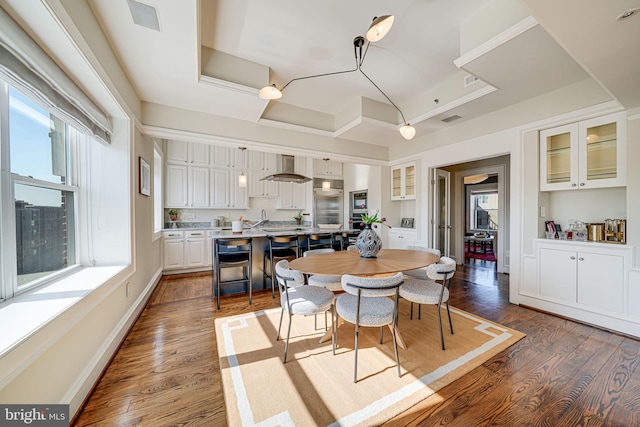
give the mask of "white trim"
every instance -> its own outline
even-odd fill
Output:
[[[216,87],[224,90],[228,90],[251,96],[258,98],[259,89],[216,78],[206,75],[200,74],[199,79],[199,83],[201,83]],[[265,100],[265,105],[268,104],[268,100]]]
[[[487,85],[475,91],[461,97],[430,111],[410,119],[408,123],[416,124],[423,121],[465,104],[486,95],[494,92],[498,89],[488,84]]]
[[[528,16],[528,17],[483,43],[453,61],[458,68],[462,68],[467,64],[496,48],[531,29],[539,24],[537,20],[532,16]]]

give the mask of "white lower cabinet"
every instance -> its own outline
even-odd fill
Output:
[[[209,252],[209,246],[207,242],[207,234],[206,230],[192,230],[188,231],[163,231],[164,247],[164,270],[176,270],[211,266],[211,258]]]
[[[541,243],[539,249],[539,276],[540,294],[547,297],[572,303],[589,308],[623,314],[624,310],[625,266],[625,255],[614,252],[609,248],[572,248],[567,245],[558,247],[548,247],[549,244]]]
[[[388,232],[389,238],[389,243],[388,245],[389,249],[406,249],[407,247],[416,243],[417,238],[415,229],[390,228]]]

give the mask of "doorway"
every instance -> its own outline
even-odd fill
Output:
[[[490,259],[487,253],[490,249],[496,262],[490,267],[498,273],[509,273],[509,176],[510,156],[506,155],[493,158],[445,166],[433,169],[432,182],[432,199],[433,217],[432,241],[433,247],[441,249],[443,255],[448,254],[460,264],[467,264],[471,267],[487,266],[481,258]],[[481,182],[465,184],[465,177],[485,177]],[[447,173],[449,177],[448,193],[443,187]],[[469,250],[477,253],[471,258],[467,257]],[[440,218],[439,214],[448,218]]]

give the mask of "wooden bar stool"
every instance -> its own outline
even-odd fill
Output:
[[[333,248],[333,233],[329,232],[325,233],[310,233],[306,234],[306,245],[302,249],[303,252],[308,250],[324,248]]]
[[[278,261],[286,259],[286,260],[291,261],[299,256],[299,241],[297,235],[286,235],[282,236],[266,235],[270,243],[264,248],[263,263],[263,280],[266,287],[267,279],[271,281],[272,298],[275,298],[274,266]],[[267,270],[267,264],[269,267]]]
[[[342,250],[347,250],[347,248],[350,244],[350,239],[356,239],[359,234],[361,230],[343,230],[341,234],[342,245],[341,246]]]
[[[218,238],[214,240],[214,253],[213,258],[214,270],[213,293],[216,298],[218,310],[220,308],[221,286],[233,284],[244,283],[249,297],[249,304],[252,304],[252,237],[234,237],[232,238]],[[237,268],[242,267],[242,277],[228,280],[221,280],[221,274],[223,268]]]

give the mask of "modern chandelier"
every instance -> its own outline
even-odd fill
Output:
[[[399,129],[400,133],[405,139],[410,140],[415,136],[415,128],[407,122],[401,110],[361,68],[371,42],[376,42],[384,38],[389,31],[394,21],[394,15],[387,15],[379,17],[375,17],[366,34],[366,39],[362,36],[355,37],[353,41],[354,49],[354,54],[356,63],[355,68],[347,70],[293,78],[278,90],[275,84],[262,88],[259,92],[259,98],[267,100],[274,100],[282,98],[282,91],[288,86],[295,81],[313,78],[349,73],[358,71],[370,81],[373,85],[396,109],[400,114],[404,123]],[[366,41],[366,46],[363,54],[363,47]]]

